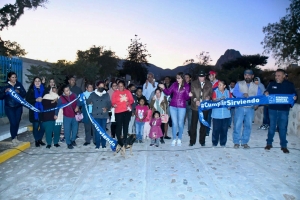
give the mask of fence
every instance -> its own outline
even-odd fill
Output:
[[[0,56],[0,73],[4,74],[4,80],[8,79],[7,78],[6,76],[8,72],[12,71],[16,73],[18,78],[18,81],[22,83],[22,60],[18,58],[11,58],[3,56]],[[4,105],[4,101],[0,100],[0,118],[5,116]]]

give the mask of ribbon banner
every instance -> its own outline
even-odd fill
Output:
[[[241,107],[249,107],[258,105],[275,104],[288,104],[292,106],[293,106],[295,102],[293,98],[295,94],[290,95],[278,94],[274,94],[272,95],[265,96],[265,95],[258,96],[254,96],[246,98],[229,98],[218,101],[203,101],[198,108],[199,118],[200,123],[210,128],[209,124],[204,119],[202,110],[203,111],[216,108],[220,108]]]
[[[8,89],[10,90],[6,93],[12,97],[18,102],[29,109],[33,110],[32,111],[40,113],[41,112],[46,112],[53,111],[59,109],[64,108],[70,105],[74,102],[80,97],[78,96],[77,98],[70,102],[66,104],[64,104],[58,107],[54,108],[41,111],[33,106],[20,96],[18,93],[11,89]]]
[[[29,109],[33,110],[35,112],[47,112],[63,108],[68,106],[79,99],[79,100],[83,102],[86,109],[87,110],[88,110],[87,107],[86,101],[84,96],[82,92],[77,98],[70,102],[66,104],[64,104],[58,107],[42,111],[41,111],[33,106],[24,99],[16,92],[14,90],[10,89],[7,93],[9,95],[13,98],[18,102]],[[97,132],[111,145],[111,149],[114,151],[116,150],[117,142],[117,141],[110,137],[101,127],[90,114],[91,113],[87,112],[87,114],[91,122],[94,126],[95,127]]]
[[[95,128],[98,134],[99,134],[110,144],[112,151],[116,151],[117,141],[110,137],[95,120],[90,114],[88,111],[87,114],[91,122]],[[84,105],[86,110],[88,110],[87,107],[86,101],[83,93],[81,93],[79,97],[80,97],[79,99]]]

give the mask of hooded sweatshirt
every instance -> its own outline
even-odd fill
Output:
[[[258,79],[259,84],[258,85],[260,89],[262,92],[262,93],[266,90],[264,85],[261,83],[261,81],[259,77],[255,77],[255,79]]]

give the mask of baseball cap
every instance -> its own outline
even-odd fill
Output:
[[[206,75],[205,71],[201,70],[200,70],[198,74],[199,77],[205,77]]]
[[[212,75],[216,75],[216,72],[212,70],[208,72],[210,73],[208,74]]]
[[[253,71],[249,69],[248,69],[244,71],[244,75],[249,74],[249,75],[253,75]]]

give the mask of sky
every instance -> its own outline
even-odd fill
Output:
[[[219,57],[224,54],[227,49],[236,49],[243,55],[261,54],[263,50],[261,43],[264,37],[262,28],[269,23],[278,22],[286,13],[286,9],[291,3],[287,0],[185,0],[153,0],[149,1],[143,0],[109,0],[49,0],[45,8],[40,7],[35,10],[26,10],[14,27],[9,27],[0,33],[3,40],[17,41],[28,53],[25,57],[44,61],[55,62],[62,59],[75,62],[77,50],[87,50],[93,45],[102,46],[115,52],[119,58],[125,59],[128,54],[127,48],[130,44],[130,40],[137,34],[141,42],[147,45],[147,49],[151,56],[147,61],[159,67],[172,69],[182,65],[185,60],[193,58],[197,61],[196,55],[203,51],[208,52],[212,59],[211,65],[215,64]],[[274,68],[275,60],[269,55],[268,63],[265,68]],[[0,0],[0,8],[5,4],[16,2],[11,0]]]

